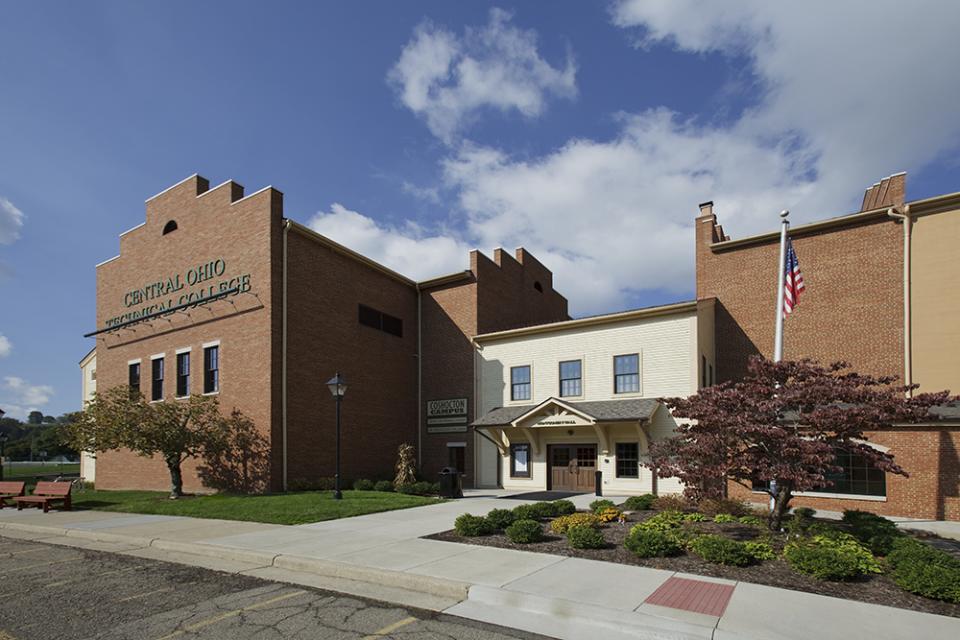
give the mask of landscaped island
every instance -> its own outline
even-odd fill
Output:
[[[588,511],[579,511],[567,500],[520,505],[512,510],[496,509],[485,516],[460,515],[453,530],[431,536],[436,539],[592,559],[724,578],[956,617],[960,617],[960,547],[952,554],[929,545],[922,537],[899,530],[893,522],[868,512],[846,511],[842,522],[816,518],[813,509],[795,509],[780,532],[769,531],[767,520],[744,503],[731,500],[705,500],[694,506],[680,497],[633,496],[619,506],[608,500],[596,500]]]

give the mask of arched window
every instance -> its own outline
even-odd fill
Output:
[[[539,281],[535,281],[533,286],[537,291],[542,293],[543,292],[543,288],[540,282]]]
[[[169,220],[165,225],[161,234],[165,235],[171,232],[177,230],[178,226],[175,220]]]

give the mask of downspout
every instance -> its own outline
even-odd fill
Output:
[[[281,381],[281,409],[282,415],[281,419],[282,429],[282,488],[285,493],[288,489],[287,426],[287,310],[288,288],[287,284],[288,278],[288,233],[291,226],[291,220],[286,219],[284,223],[282,245],[282,325],[281,329],[282,349],[281,358],[282,362]]]
[[[912,369],[911,288],[911,259],[912,217],[910,213],[910,205],[903,205],[903,213],[898,213],[895,207],[890,207],[887,213],[889,217],[901,220],[903,227],[903,307],[904,383],[907,387],[913,384]],[[907,390],[907,397],[912,397],[914,390]]]
[[[423,429],[422,420],[423,413],[422,390],[422,293],[419,283],[416,285],[417,291],[417,400],[417,425],[418,429],[417,438],[417,466],[418,470],[422,470],[422,433]]]

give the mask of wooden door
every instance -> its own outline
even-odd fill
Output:
[[[588,492],[594,490],[596,463],[596,445],[549,445],[548,450],[550,485],[550,490],[581,491]]]

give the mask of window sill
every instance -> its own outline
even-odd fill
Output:
[[[174,399],[179,401],[186,400],[190,398],[190,395],[185,395],[183,396],[174,396]]]
[[[206,392],[201,395],[205,396],[216,396],[220,394],[219,390],[211,392]]]
[[[792,494],[793,497],[818,498],[865,501],[880,502],[885,502],[889,499],[885,496],[878,496],[855,494],[825,493],[816,492],[799,492]],[[766,491],[753,491],[752,493],[760,495],[769,495]]]

